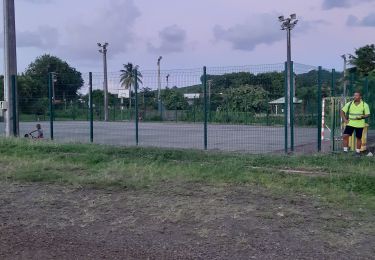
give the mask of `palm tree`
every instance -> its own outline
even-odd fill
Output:
[[[135,75],[135,70],[137,70],[137,79],[136,79],[138,83],[142,84],[142,74],[138,71],[140,66],[136,65],[135,66],[131,63],[126,63],[128,64],[123,64],[124,69],[120,70],[121,74],[120,82],[122,87],[126,88],[124,89],[129,89],[130,94],[129,97],[129,109],[131,109],[131,89],[132,85],[134,85],[136,81],[135,80],[134,73]]]

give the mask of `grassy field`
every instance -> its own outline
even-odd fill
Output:
[[[304,193],[318,198],[324,201],[347,207],[364,207],[375,210],[375,160],[371,158],[356,159],[349,155],[280,156],[261,156],[220,153],[210,153],[188,150],[164,150],[148,148],[122,148],[94,145],[67,144],[63,145],[45,142],[32,142],[21,140],[14,140],[0,139],[0,181],[42,182],[86,186],[98,188],[115,188],[144,189],[165,182],[194,182],[204,184],[235,184],[258,185],[268,189],[271,193]]]
[[[122,148],[96,145],[62,144],[11,139],[0,139],[0,241],[0,259],[52,259],[61,257],[74,259],[250,259],[372,259],[375,253],[375,178],[373,158],[354,158],[350,155],[280,156],[260,156],[196,151],[143,148]]]

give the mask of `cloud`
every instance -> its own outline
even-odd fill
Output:
[[[187,38],[185,30],[176,25],[166,26],[163,30],[162,29],[159,33],[160,43],[159,47],[155,47],[152,43],[148,43],[148,48],[150,52],[164,54],[177,52],[181,52],[183,51],[186,44],[186,38]]]
[[[348,17],[347,21],[347,25],[350,26],[356,26],[371,27],[375,27],[375,12],[373,13],[371,13],[362,19],[359,19],[358,17],[351,15]]]
[[[58,46],[59,36],[59,34],[56,28],[51,27],[47,26],[41,26],[35,31],[26,31],[17,33],[17,46],[22,47],[33,47],[45,49],[50,49],[54,48]]]
[[[277,19],[278,15],[276,14],[259,14],[253,16],[244,23],[242,24],[238,24],[228,28],[224,28],[220,25],[216,25],[213,29],[215,40],[228,42],[232,45],[233,49],[239,50],[250,51],[254,50],[258,44],[271,44],[280,40],[286,36],[280,31],[280,25]]]
[[[59,38],[59,33],[57,29],[49,26],[40,26],[34,31],[17,31],[16,34],[17,47],[24,48],[32,47],[36,48],[52,50],[58,46]],[[0,48],[3,48],[4,42],[0,40]],[[0,33],[3,34],[3,32]]]
[[[303,20],[303,21],[298,23],[295,29],[296,33],[304,33],[317,28],[318,26],[322,25],[327,26],[331,24],[331,23],[325,20],[319,19],[317,20]]]
[[[47,4],[57,1],[55,0],[21,0],[28,3],[31,3],[42,4],[49,3]]]
[[[327,10],[335,8],[348,8],[353,6],[356,5],[367,2],[374,2],[375,0],[323,0],[322,8],[325,10]]]
[[[351,3],[351,0],[324,0],[323,3],[322,7],[326,10],[336,8],[341,8],[350,7]]]
[[[72,21],[71,24],[66,27],[66,39],[59,49],[62,54],[72,58],[79,59],[90,60],[97,59],[97,48],[96,44],[99,42],[109,42],[108,53],[109,56],[116,55],[128,51],[132,45],[136,37],[133,31],[133,27],[137,18],[141,15],[133,0],[112,0],[110,1],[103,1],[103,7],[94,12],[90,22],[84,22],[80,17]]]
[[[273,13],[269,14],[260,14],[254,15],[244,23],[235,25],[226,29],[221,26],[216,25],[213,29],[215,40],[229,42],[234,50],[253,51],[259,44],[272,44],[285,38],[285,34],[280,31],[280,23],[277,18],[280,15]],[[293,31],[298,35],[303,34],[318,27],[320,25],[329,25],[330,23],[324,20],[304,20],[299,22]]]

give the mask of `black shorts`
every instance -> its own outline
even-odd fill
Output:
[[[362,139],[363,129],[364,128],[357,128],[350,126],[346,126],[345,130],[344,131],[344,135],[348,135],[351,136],[355,130],[356,138],[361,139]]]

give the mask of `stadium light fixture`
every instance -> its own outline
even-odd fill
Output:
[[[279,20],[282,24],[281,25],[281,29],[284,30],[291,30],[295,27],[298,22],[296,14],[291,14],[289,18],[284,18],[284,16],[279,16]]]

